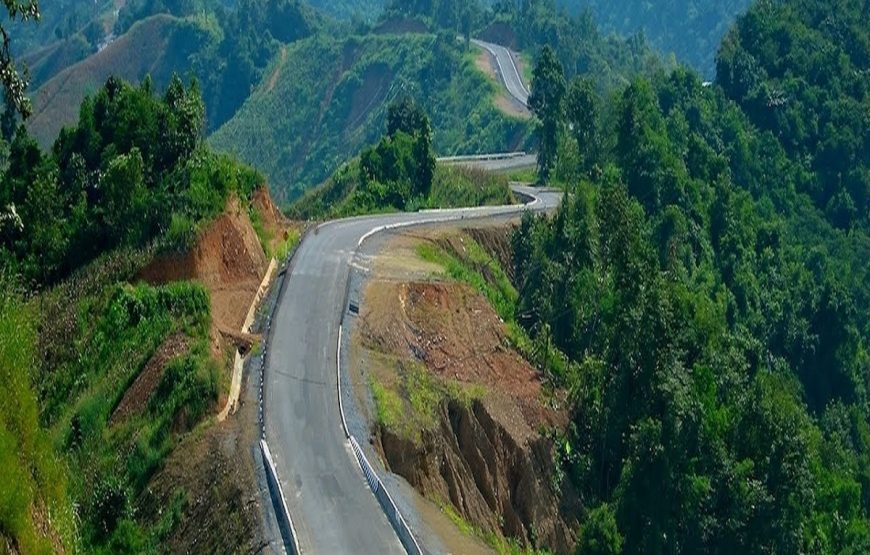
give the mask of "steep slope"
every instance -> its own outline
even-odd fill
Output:
[[[258,88],[233,118],[210,137],[211,144],[218,149],[232,152],[268,174],[277,202],[287,202],[323,180],[343,162],[377,140],[384,125],[388,103],[404,94],[413,95],[428,112],[433,123],[435,150],[440,155],[469,152],[510,150],[524,145],[528,131],[527,122],[504,115],[493,104],[496,85],[475,67],[473,57],[464,55],[461,47],[451,41],[424,34],[393,35],[386,34],[351,38],[339,41],[324,37],[307,39],[288,47],[286,57],[276,56],[269,79]]]
[[[78,108],[85,96],[94,92],[112,75],[135,82],[150,74],[157,89],[165,88],[174,72],[184,76],[189,69],[188,56],[198,48],[203,39],[203,32],[190,22],[163,14],[151,17],[138,23],[126,34],[99,52],[62,71],[40,87],[32,96],[34,112],[28,123],[29,130],[44,147],[50,144],[63,126],[75,123],[78,116]]]

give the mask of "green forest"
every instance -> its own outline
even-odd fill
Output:
[[[294,220],[323,219],[366,213],[513,202],[505,176],[437,165],[434,156],[523,148],[538,151],[537,180],[566,192],[562,206],[549,217],[524,216],[511,235],[512,267],[498,275],[490,300],[550,389],[566,392],[571,425],[554,435],[557,487],[575,510],[577,553],[870,553],[870,10],[868,0],[760,0],[753,4],[599,2],[414,0],[410,2],[259,0],[233,2],[132,0],[123,4],[46,1],[41,24],[34,23],[36,3],[9,1],[0,51],[4,106],[0,127],[0,377],[7,390],[0,398],[0,552],[158,553],[198,501],[179,486],[163,504],[151,495],[150,484],[180,442],[203,431],[227,383],[211,351],[211,307],[207,289],[189,281],[155,287],[135,282],[139,271],[158,254],[186,250],[234,197],[249,211],[254,191],[268,180]],[[499,90],[476,66],[471,36],[502,43],[533,57],[529,119],[507,116],[492,103]],[[184,353],[168,364],[148,403],[129,416],[114,414],[126,391],[157,349],[173,337],[185,343]],[[95,79],[105,67],[146,66],[155,75]],[[55,133],[59,113],[43,109],[55,98],[76,98],[61,107],[76,122]],[[675,52],[681,66],[654,51]]]
[[[629,36],[640,33],[663,54],[673,53],[680,62],[688,65],[700,72],[702,76],[709,79],[715,76],[715,57],[722,39],[738,15],[745,11],[751,4],[751,0],[683,0],[664,2],[651,2],[639,0],[556,0],[571,13],[579,14],[588,11],[604,31]]]
[[[514,317],[551,356],[538,362],[552,383],[571,392],[572,420],[559,457],[566,491],[575,489],[585,509],[577,553],[866,553],[870,547],[870,281],[867,188],[870,36],[866,24],[866,2],[759,2],[730,30],[717,59],[719,79],[709,88],[689,69],[635,80],[616,96],[599,97],[590,82],[566,80],[556,55],[545,49],[536,67],[530,103],[540,118],[541,178],[564,186],[570,195],[552,219],[525,217],[512,238],[518,298]]]
[[[189,501],[183,488],[176,489],[169,506],[155,506],[145,488],[177,444],[215,409],[221,382],[219,366],[211,354],[209,293],[198,283],[179,282],[163,286],[132,284],[134,277],[157,253],[187,249],[200,228],[223,211],[231,195],[246,201],[265,180],[259,173],[203,146],[204,107],[198,87],[175,79],[158,95],[147,78],[139,87],[112,78],[81,106],[79,125],[63,130],[50,151],[44,153],[21,125],[13,137],[0,187],[0,340],[0,376],[8,387],[0,402],[0,543],[20,553],[80,552],[131,553],[157,552],[163,539],[176,528]],[[126,391],[155,350],[171,337],[179,337],[188,348],[167,367],[146,406],[125,418],[115,413]]]

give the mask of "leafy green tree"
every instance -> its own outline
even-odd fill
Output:
[[[424,132],[424,128],[428,123],[428,119],[425,113],[419,105],[410,96],[404,95],[398,100],[393,102],[388,106],[387,115],[387,135],[393,137],[397,132],[401,131],[409,135],[414,135]]]
[[[562,120],[562,103],[566,87],[563,68],[552,48],[545,46],[542,50],[533,73],[529,103],[529,107],[541,122],[538,131],[539,144],[538,163],[539,179],[541,183],[548,183],[555,160],[559,126]]]
[[[432,187],[436,164],[436,160],[432,146],[431,129],[429,122],[428,117],[424,115],[421,127],[415,138],[413,149],[413,156],[416,169],[412,185],[412,191],[415,196],[419,196],[425,198],[429,197]]]
[[[581,527],[575,552],[578,555],[618,555],[622,553],[623,539],[619,532],[614,513],[610,506],[606,504],[602,504],[589,512],[585,521]]]
[[[11,52],[11,40],[6,25],[15,22],[25,22],[31,20],[39,20],[40,16],[37,0],[3,0],[8,16],[4,24],[0,24],[0,78],[8,104],[12,105],[25,118],[30,115],[31,105],[25,94],[28,83],[17,68]]]
[[[576,140],[580,158],[581,167],[588,174],[595,163],[598,149],[598,121],[599,113],[598,100],[593,83],[590,78],[576,78],[571,81],[565,99],[565,114],[568,127]]]

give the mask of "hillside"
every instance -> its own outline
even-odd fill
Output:
[[[344,20],[356,18],[363,21],[371,22],[376,20],[380,17],[385,5],[385,0],[307,0],[310,5],[326,14],[341,20]]]
[[[525,217],[512,240],[514,279],[519,294],[512,314],[544,355],[537,367],[551,381],[570,390],[571,424],[559,462],[566,485],[576,488],[584,504],[578,537],[578,553],[606,544],[606,553],[864,553],[870,545],[870,363],[870,236],[867,225],[867,62],[866,1],[758,2],[729,32],[719,53],[717,83],[705,84],[700,75],[685,67],[650,79],[636,78],[616,95],[599,97],[582,80],[567,87],[570,103],[556,116],[573,132],[557,134],[560,154],[554,175],[574,192],[551,219]],[[549,99],[566,88],[551,56],[536,77]]]
[[[604,32],[614,32],[627,37],[641,32],[650,43],[664,54],[673,52],[679,62],[689,64],[708,79],[713,79],[715,72],[714,58],[722,38],[737,16],[750,6],[752,0],[681,0],[669,2],[651,2],[640,0],[558,0],[570,13],[579,14],[589,9]]]
[[[149,85],[136,87],[113,77],[81,106],[79,124],[63,131],[47,153],[42,151],[22,126],[15,135],[0,185],[0,205],[6,207],[0,219],[0,362],[0,374],[9,390],[0,403],[0,548],[4,553],[83,552],[156,553],[163,550],[210,553],[263,544],[258,501],[237,503],[256,488],[251,450],[257,440],[255,403],[250,402],[221,427],[210,425],[224,407],[237,408],[243,358],[257,338],[244,326],[265,276],[269,277],[271,252],[285,252],[296,235],[286,233],[260,174],[203,147],[204,107],[198,90],[174,78],[158,97]]]
[[[355,37],[339,41],[322,36],[298,42],[276,57],[264,80],[233,118],[208,139],[215,148],[233,153],[266,173],[278,202],[293,200],[306,190],[321,182],[346,160],[377,140],[383,128],[388,103],[404,94],[412,95],[424,105],[432,121],[435,151],[440,155],[510,150],[523,147],[528,135],[527,122],[504,115],[492,102],[497,86],[474,66],[474,56],[466,55],[457,43],[433,35],[419,34],[395,35],[386,34]]]
[[[807,194],[832,224],[839,228],[861,227],[870,233],[870,29],[867,24],[867,3],[856,0],[841,2],[823,0],[816,2],[789,1],[779,4],[759,3],[740,19],[724,41],[717,60],[717,80],[728,97],[738,103],[756,126],[774,135],[792,159],[799,163],[804,175],[795,185],[798,191]]]
[[[233,8],[211,1],[188,5],[133,2],[125,4],[114,29],[120,36],[112,35],[110,22],[99,51],[78,34],[28,53],[24,60],[33,65],[34,83],[40,87],[31,94],[34,104],[34,117],[28,122],[29,128],[43,146],[49,145],[61,127],[75,122],[77,107],[85,95],[94,92],[111,74],[137,83],[150,74],[153,86],[163,88],[175,72],[185,78],[196,77],[208,108],[206,122],[208,131],[216,129],[233,115],[262,76],[262,71],[282,45],[315,33],[322,20],[307,4],[294,0],[267,1],[263,0],[246,0]]]
[[[204,31],[191,22],[164,15],[156,15],[137,23],[124,35],[101,51],[65,69],[40,87],[32,96],[34,112],[27,124],[31,133],[44,146],[51,144],[63,126],[75,123],[79,115],[78,108],[85,96],[94,93],[113,75],[126,80],[136,82],[149,74],[155,87],[160,90],[166,86],[174,73],[185,75],[189,68],[188,56],[204,43]]]

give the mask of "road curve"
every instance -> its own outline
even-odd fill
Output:
[[[504,85],[511,96],[525,107],[527,107],[530,94],[529,90],[524,83],[521,76],[516,63],[515,56],[509,49],[503,46],[474,39],[472,39],[472,43],[486,50],[495,57],[499,72]]]
[[[265,372],[265,394],[264,405],[267,441],[274,457],[276,469],[296,531],[300,551],[304,554],[336,554],[347,553],[372,554],[405,553],[402,546],[366,482],[342,429],[337,396],[337,370],[336,351],[339,324],[343,312],[350,260],[362,237],[378,227],[393,224],[422,224],[459,216],[469,219],[502,216],[527,210],[548,210],[558,205],[561,195],[515,186],[518,192],[533,196],[535,200],[527,206],[489,207],[351,218],[327,223],[308,235],[297,251],[274,316]]]

